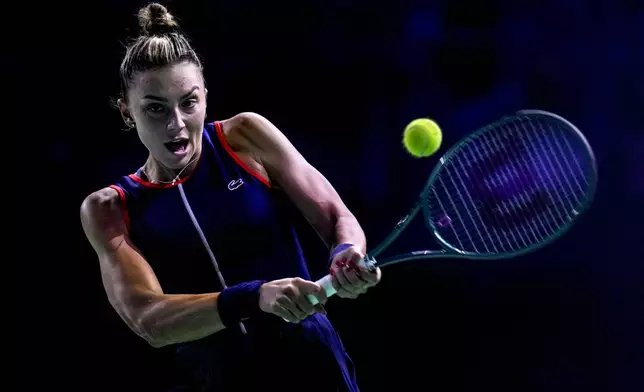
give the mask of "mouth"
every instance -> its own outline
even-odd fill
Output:
[[[164,143],[165,147],[171,152],[176,155],[184,155],[186,154],[189,143],[188,139],[177,139],[166,143]]]

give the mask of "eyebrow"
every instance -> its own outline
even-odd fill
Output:
[[[157,96],[148,94],[143,97],[143,99],[149,99],[167,102],[167,99],[162,97]],[[185,99],[186,98],[194,92],[194,91],[199,90],[199,87],[197,86],[193,86],[191,90],[187,93],[182,96],[181,99]]]

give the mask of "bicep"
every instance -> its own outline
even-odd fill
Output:
[[[98,256],[102,281],[109,300],[112,305],[119,314],[131,327],[135,327],[138,322],[138,315],[142,313],[152,299],[163,294],[161,287],[152,269],[145,259],[131,242],[123,219],[118,194],[112,189],[106,188],[87,197],[81,207],[81,220],[83,228],[88,239]]]

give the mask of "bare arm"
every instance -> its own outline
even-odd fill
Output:
[[[155,347],[199,339],[224,329],[217,310],[217,293],[189,295],[165,295],[151,267],[131,242],[123,220],[118,193],[109,187],[89,195],[81,205],[81,222],[86,235],[98,256],[103,283],[110,303],[131,330]]]
[[[334,188],[323,175],[305,160],[282,132],[265,118],[255,113],[242,113],[223,123],[223,130],[231,147],[241,153],[246,153],[259,159],[268,176],[280,185],[311,224],[325,243],[331,248],[343,243],[353,243],[364,253],[366,252],[366,241],[364,233],[356,218],[348,209]]]

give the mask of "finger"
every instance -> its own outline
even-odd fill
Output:
[[[360,294],[364,292],[363,287],[369,284],[368,281],[363,278],[360,273],[360,269],[357,264],[363,259],[364,259],[364,255],[358,252],[353,252],[355,253],[351,253],[346,261],[346,265],[342,269],[344,276],[349,283],[349,285],[345,285],[343,288],[352,294]]]
[[[350,288],[351,284],[347,279],[342,269],[335,271],[332,278],[332,283],[337,293],[335,294],[340,297],[345,298],[352,294]]]
[[[286,291],[285,293],[289,298],[294,305],[302,312],[308,315],[315,313],[314,306],[310,303],[306,297],[300,290],[295,289],[291,291]]]
[[[326,309],[324,307],[320,302],[319,304],[315,305],[315,312],[319,313],[324,314],[326,315],[327,313]]]
[[[368,282],[370,286],[372,286],[378,283],[380,279],[381,273],[380,269],[378,268],[377,268],[373,271],[366,270],[363,272],[361,272],[361,276]]]
[[[368,283],[360,278],[356,269],[348,266],[344,268],[343,267],[342,272],[348,284],[344,286],[345,291],[346,290],[353,296],[361,294]]]
[[[306,301],[310,304],[311,302],[310,297],[312,296],[316,299],[318,304],[324,305],[328,301],[328,297],[325,290],[321,288],[321,290],[315,293],[309,294],[306,295]],[[334,272],[330,271],[331,276]]]
[[[379,281],[380,270],[377,268],[372,271],[365,265],[360,265],[358,261],[352,260],[346,264],[353,269],[357,274],[358,278],[365,282],[370,286],[374,285]]]
[[[319,303],[319,304],[324,305],[328,300],[328,298],[325,290],[323,289],[320,290],[320,291],[314,294],[314,295],[317,299]]]
[[[283,295],[276,300],[280,305],[291,313],[296,320],[295,322],[298,322],[307,317],[308,315],[304,312],[287,296]]]
[[[366,266],[362,261],[364,258],[359,254],[355,254],[351,259],[347,261],[347,267],[348,267],[354,270],[358,276],[362,279],[362,274],[366,272],[368,272],[368,270]]]
[[[366,280],[362,279],[359,272],[357,265],[351,260],[343,270],[344,275],[351,286],[353,292],[356,287],[363,286],[366,282]]]
[[[290,300],[290,301],[296,309],[296,311],[299,311],[307,316],[314,313],[314,309],[312,304],[308,300],[305,295],[306,291],[297,286],[300,285],[306,285],[307,281],[297,278],[292,281],[291,284],[286,286],[283,292]]]
[[[297,317],[291,312],[287,309],[278,303],[276,303],[274,307],[274,309],[273,313],[277,316],[278,316],[291,323],[297,323],[298,321]]]
[[[345,266],[347,260],[343,257],[334,261],[331,266],[330,270],[331,274],[335,273],[336,272]]]
[[[358,267],[354,263],[350,261],[347,266],[348,267],[343,268],[343,272],[346,279],[349,283],[349,286],[345,286],[344,289],[348,291],[351,298],[355,298],[360,295],[365,293],[370,286],[369,282],[361,277]]]
[[[306,280],[299,278],[295,278],[292,282],[299,290],[303,292],[303,294],[315,294],[320,291],[322,291],[322,287],[316,283],[311,281]]]
[[[294,285],[300,290],[303,295],[300,296],[304,302],[297,301],[301,304],[303,309],[312,312],[316,311],[312,308],[310,301],[305,297],[308,295],[313,295],[317,299],[320,304],[325,304],[328,299],[325,290],[319,284],[309,281],[304,280],[297,277],[294,281]]]
[[[342,290],[337,292],[337,296],[342,298],[355,299],[360,295],[360,292],[355,291],[351,291],[344,289]]]

